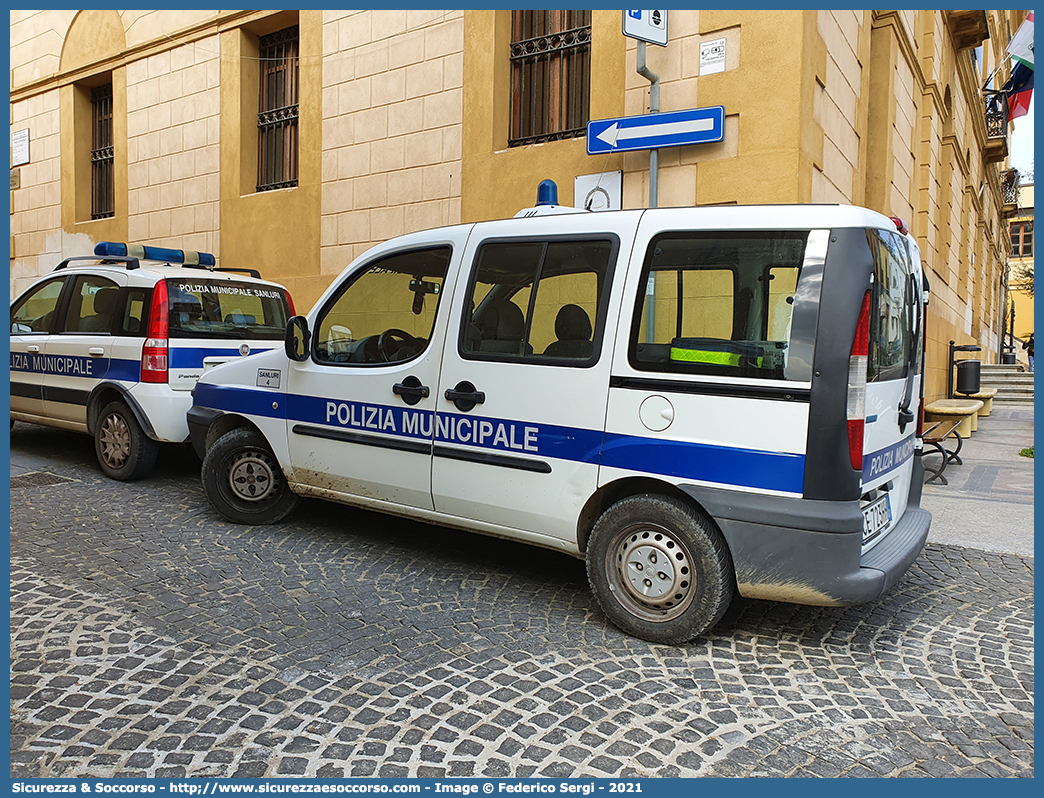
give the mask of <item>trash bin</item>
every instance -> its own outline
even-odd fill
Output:
[[[980,385],[981,363],[979,360],[961,360],[956,362],[957,370],[957,380],[955,389],[955,393],[964,394],[977,394],[980,390]]]
[[[1006,352],[1001,353],[1001,365],[1015,365],[1017,361],[1016,360],[1016,354],[1013,352]]]

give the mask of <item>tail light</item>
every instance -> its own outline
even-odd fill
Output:
[[[864,430],[865,426],[865,407],[869,340],[871,291],[864,294],[850,356],[847,401],[846,411],[851,465],[854,470],[862,470]]]
[[[285,294],[288,304],[289,308],[290,318],[296,315],[294,303],[291,295],[287,291]]]
[[[141,366],[141,381],[147,383],[166,383],[168,379],[168,295],[165,281],[161,280],[156,285],[153,291],[146,340],[142,349]]]

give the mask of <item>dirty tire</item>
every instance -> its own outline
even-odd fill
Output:
[[[130,481],[141,479],[149,475],[155,467],[159,451],[159,444],[146,435],[135,417],[126,404],[120,401],[112,401],[103,408],[94,431],[94,438],[96,457],[103,472],[113,480]]]
[[[690,642],[714,626],[724,615],[734,595],[734,574],[732,560],[724,539],[714,523],[702,513],[678,500],[661,495],[641,494],[624,499],[609,507],[595,523],[586,555],[588,578],[599,604],[615,625],[627,633],[654,643],[679,644]]]
[[[203,460],[201,478],[205,494],[214,508],[227,519],[240,524],[271,524],[282,520],[296,508],[300,499],[290,489],[276,458],[260,433],[250,428],[237,428],[223,435],[209,450]]]

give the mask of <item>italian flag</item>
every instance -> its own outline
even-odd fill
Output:
[[[1033,48],[1034,44],[1034,12],[1029,12],[1028,16],[1011,40],[1006,50],[1012,58],[1030,69],[1034,68]]]

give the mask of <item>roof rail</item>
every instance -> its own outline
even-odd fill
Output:
[[[62,261],[55,267],[53,271],[57,271],[67,267],[73,261],[100,261],[103,265],[108,264],[123,263],[128,271],[140,268],[139,260],[137,257],[121,256],[109,256],[101,257],[94,255],[92,256],[75,256],[67,258]]]

